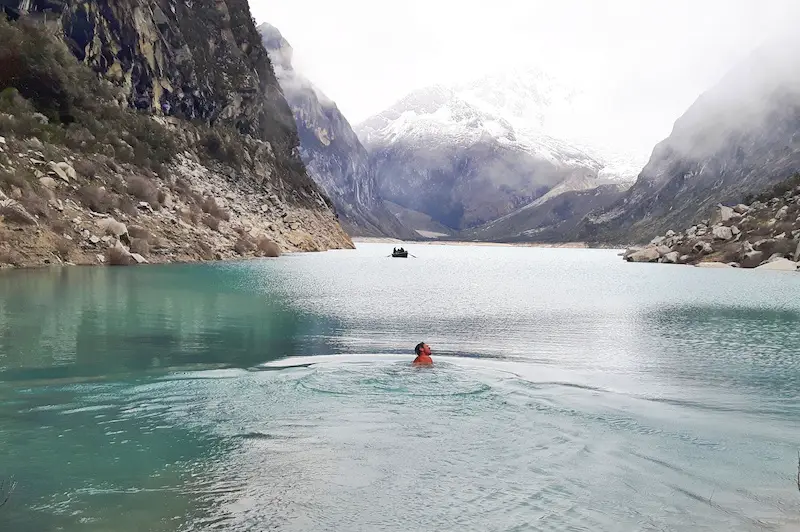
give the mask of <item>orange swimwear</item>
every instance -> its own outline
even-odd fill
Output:
[[[429,355],[421,354],[415,358],[415,359],[412,364],[415,365],[431,365],[434,363]]]

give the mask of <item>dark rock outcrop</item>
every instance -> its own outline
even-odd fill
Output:
[[[258,27],[264,45],[271,57],[277,77],[287,100],[293,112],[300,139],[300,154],[311,176],[325,191],[332,200],[342,223],[349,234],[360,236],[387,236],[403,238],[413,238],[419,236],[401,224],[393,214],[389,212],[380,198],[375,173],[369,162],[368,154],[349,124],[336,105],[308,80],[292,67],[292,47],[275,27],[265,23]]]
[[[671,227],[686,226],[699,219],[709,217],[717,204],[741,202],[749,194],[786,179],[800,168],[800,71],[797,67],[800,48],[797,37],[791,42],[782,42],[764,46],[732,70],[713,88],[701,96],[675,124],[671,136],[656,146],[649,161],[630,190],[611,207],[591,213],[580,235],[587,240],[619,242],[646,242],[652,234],[663,233]]]
[[[114,85],[119,102],[150,114],[231,127],[240,133],[266,143],[260,154],[269,176],[284,181],[297,200],[314,203],[318,189],[308,177],[298,151],[299,140],[291,111],[284,97],[259,34],[254,26],[246,0],[197,0],[186,2],[132,0],[100,1],[55,0],[48,2],[28,2],[24,0],[3,0],[6,9],[27,15],[34,20],[44,20],[63,40],[75,57]]]

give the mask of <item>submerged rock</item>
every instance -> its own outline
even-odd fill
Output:
[[[705,268],[728,268],[732,267],[728,264],[720,262],[701,262],[697,264],[696,263],[696,267]]]

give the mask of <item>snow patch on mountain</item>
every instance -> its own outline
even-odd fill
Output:
[[[559,151],[578,151],[599,162],[598,178],[632,184],[647,159],[640,154],[626,153],[611,147],[601,140],[590,138],[583,133],[585,92],[540,70],[532,69],[518,69],[490,74],[474,80],[458,84],[453,87],[454,94],[483,112],[501,118],[513,126],[520,141],[527,142],[534,147],[542,143],[552,145]]]
[[[601,143],[581,136],[580,119],[580,104],[582,92],[538,70],[526,69],[487,75],[477,79],[448,86],[436,85],[414,91],[386,110],[366,120],[355,128],[365,146],[385,146],[400,142],[416,144],[421,142],[441,144],[456,142],[475,143],[481,140],[492,139],[499,144],[524,150],[559,165],[587,167],[597,171],[598,185],[611,181],[631,185],[647,160],[611,149]]]
[[[506,147],[522,150],[558,165],[588,167],[600,172],[604,166],[602,162],[586,152],[559,139],[542,133],[521,132],[509,120],[486,103],[447,87],[439,85],[414,91],[385,111],[368,119],[356,127],[356,131],[365,146],[387,146],[400,143],[411,146],[451,145],[455,143],[470,145],[489,140]]]

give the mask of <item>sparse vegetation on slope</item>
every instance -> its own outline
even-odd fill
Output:
[[[231,126],[156,117],[128,106],[118,88],[102,79],[72,56],[63,43],[26,18],[12,24],[0,16],[0,264],[22,266],[52,263],[113,264],[199,260],[278,254],[273,247],[258,243],[268,241],[285,250],[321,249],[353,245],[334,219],[328,202],[306,178],[306,184],[272,175],[274,155],[268,143],[236,131]],[[253,243],[242,254],[235,244],[243,239]],[[134,237],[130,232],[135,226],[142,236]]]

